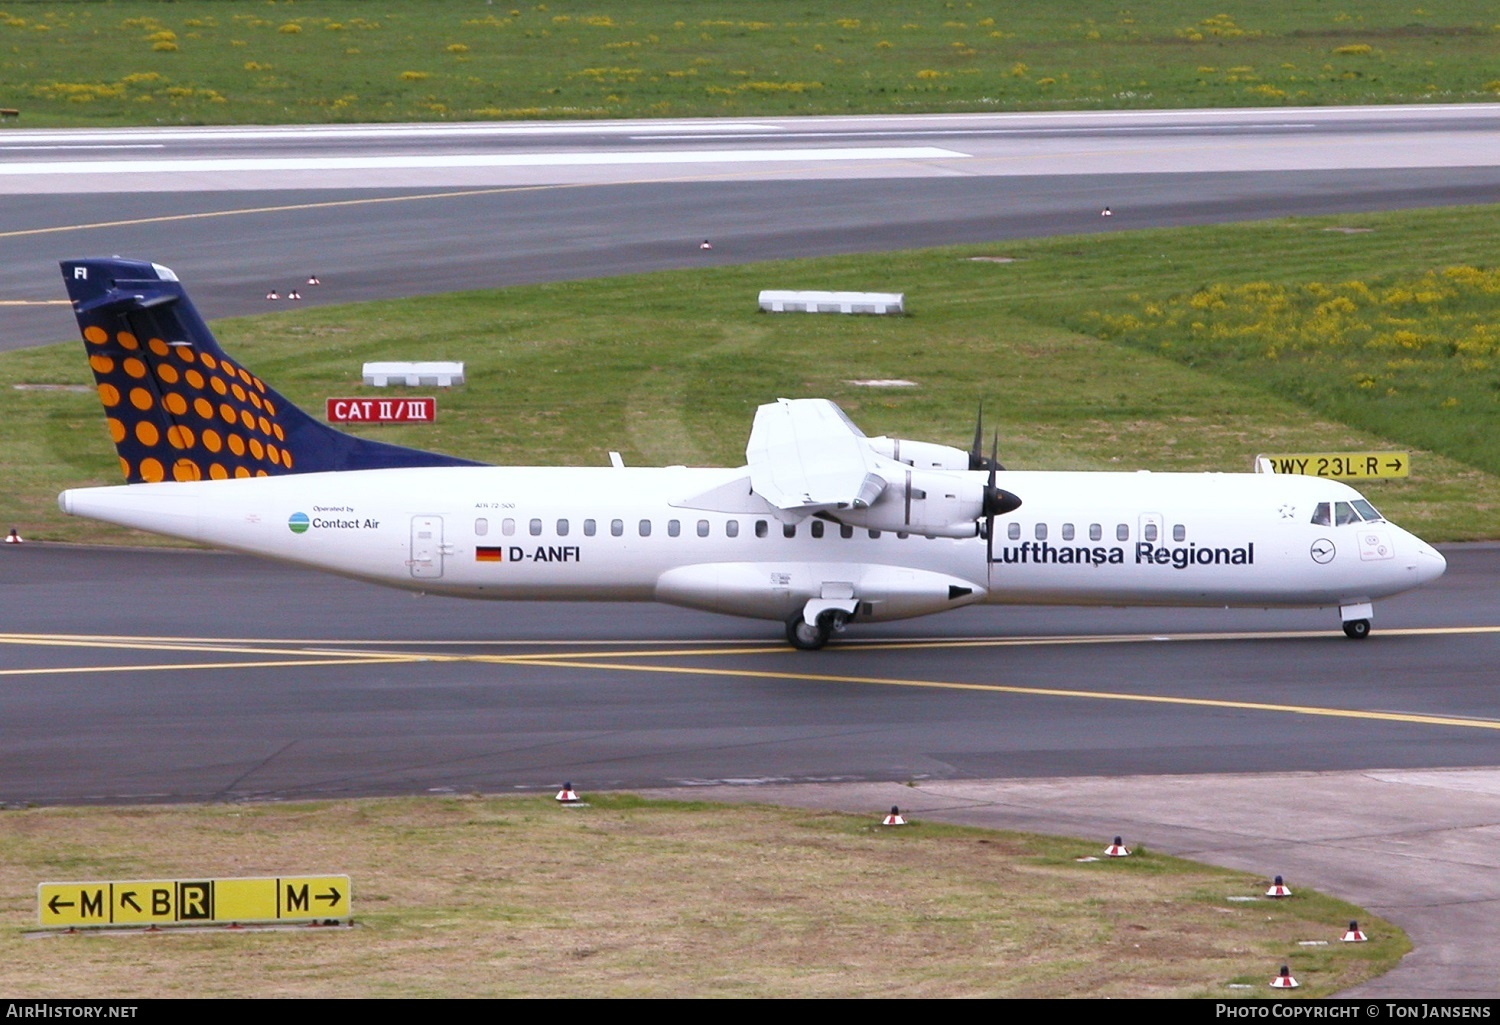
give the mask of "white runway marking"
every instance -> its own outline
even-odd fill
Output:
[[[776,132],[776,136],[792,139],[867,137],[930,137],[951,136],[984,137],[1063,135],[1074,136],[1084,133],[1093,135],[1108,134],[1151,134],[1182,133],[1203,134],[1222,132],[1304,130],[1320,127],[1312,122],[1284,122],[1286,123],[1202,125],[1131,126],[999,128],[982,127],[958,129],[913,129],[840,132],[809,132],[790,130]],[[674,141],[702,137],[671,134],[641,134],[631,136],[632,140],[651,141]],[[713,137],[717,140],[730,140],[750,138],[765,139],[770,137],[764,131],[754,134],[719,133]]]
[[[155,143],[143,143],[139,144],[67,144],[45,145],[10,145],[0,146],[0,151],[41,151],[64,150],[68,151],[79,150],[112,150],[145,149],[158,150],[165,149],[165,144]]]
[[[19,175],[242,172],[440,168],[648,165],[727,163],[732,164],[780,162],[841,162],[845,161],[963,159],[971,154],[938,147],[853,147],[808,149],[690,150],[671,152],[585,152],[525,154],[495,154],[258,158],[232,158],[43,162],[0,165],[0,174]]]

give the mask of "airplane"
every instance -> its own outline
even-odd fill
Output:
[[[127,484],[66,490],[58,502],[67,513],[416,591],[485,599],[650,601],[784,623],[790,645],[815,651],[850,625],[915,617],[980,603],[1338,608],[1345,635],[1362,640],[1370,631],[1374,601],[1430,582],[1445,572],[1445,559],[1424,541],[1384,519],[1357,490],[1334,480],[1269,473],[1050,472],[1008,470],[982,450],[982,414],[971,449],[865,434],[830,400],[782,398],[758,407],[740,468],[626,467],[613,452],[608,468],[505,467],[353,437],[310,417],[221,349],[172,270],[149,262],[95,257],[60,264]]]

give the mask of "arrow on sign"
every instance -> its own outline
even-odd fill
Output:
[[[136,891],[124,891],[121,895],[120,901],[121,905],[126,906],[137,912],[141,912],[143,908],[134,900]]]
[[[69,901],[62,901],[57,894],[50,899],[47,905],[53,914],[57,914],[60,907],[71,907],[75,906],[75,902]]]
[[[1386,467],[1393,471],[1398,471],[1402,468],[1403,462],[1398,458],[1397,458],[1387,462]]]
[[[337,889],[331,887],[327,894],[315,894],[313,898],[322,901],[327,901],[332,905],[338,903],[342,895]]]

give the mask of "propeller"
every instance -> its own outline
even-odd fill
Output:
[[[985,519],[984,531],[987,543],[987,559],[993,563],[993,538],[995,517],[1013,511],[1021,506],[1022,500],[1014,494],[999,488],[996,484],[997,472],[1001,467],[996,457],[998,448],[998,430],[992,438],[992,449],[988,464],[988,479],[984,490],[982,508]]]
[[[1005,469],[997,460],[997,441],[998,436],[996,432],[996,444],[992,446],[991,455],[986,459],[982,452],[982,434],[983,404],[982,399],[979,404],[973,443],[969,453],[969,467],[970,471],[981,470]]]

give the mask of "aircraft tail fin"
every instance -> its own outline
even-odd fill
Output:
[[[392,467],[478,465],[469,460],[353,437],[312,418],[224,353],[171,269],[150,263],[116,258],[66,260],[60,265],[127,483],[228,478]]]

